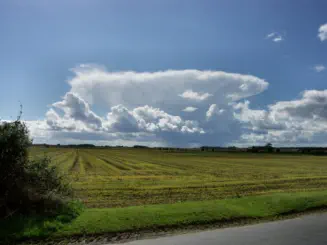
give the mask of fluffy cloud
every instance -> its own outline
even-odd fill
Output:
[[[284,37],[280,34],[276,32],[271,32],[273,33],[270,33],[266,35],[266,39],[272,40],[274,42],[279,42],[284,41]]]
[[[241,142],[275,142],[280,144],[287,143],[317,143],[322,144],[318,140],[322,135],[326,135],[327,125],[327,90],[320,91],[314,90],[303,91],[301,98],[297,100],[285,101],[281,101],[269,106],[268,105],[268,110],[254,110],[249,108],[249,102],[234,104],[235,114],[234,112],[234,117],[242,123],[248,131],[241,136]]]
[[[33,137],[33,141],[36,143],[48,143],[51,139],[51,135],[50,128],[47,124],[45,120],[37,120],[35,121],[25,121],[27,127],[31,136]]]
[[[52,107],[46,114],[46,123],[51,129],[56,131],[63,130],[67,131],[86,132],[100,131],[113,133],[150,132],[158,132],[163,131],[169,132],[192,133],[204,133],[204,130],[198,127],[198,122],[187,120],[182,120],[181,117],[171,115],[157,108],[154,108],[150,106],[137,107],[130,111],[122,105],[113,106],[105,119],[98,116],[90,109],[89,104],[82,99],[76,94],[69,92],[64,97],[62,101],[54,103],[53,106],[60,109],[64,112],[64,116],[62,118]]]
[[[71,87],[61,100],[52,104],[43,121],[30,121],[31,134],[38,142],[69,143],[85,142],[99,144],[116,144],[120,142],[128,145],[139,142],[150,145],[162,145],[191,146],[207,144],[217,144],[222,145],[238,138],[240,133],[240,122],[234,118],[232,103],[236,104],[240,99],[247,99],[266,90],[268,86],[267,82],[255,76],[219,71],[175,70],[152,72],[136,72],[132,71],[116,72],[110,72],[101,67],[90,65],[82,65],[73,69],[74,76],[67,81]],[[190,101],[196,103],[196,107],[190,106]],[[105,114],[95,113],[95,110],[100,111]],[[190,113],[181,113],[182,111]],[[224,113],[223,117],[219,116]]]
[[[275,42],[280,42],[284,40],[284,38],[283,37],[279,35],[279,36],[274,37],[272,40]]]
[[[189,105],[191,98],[199,104],[210,103],[226,103],[255,95],[267,89],[268,83],[262,79],[254,76],[220,71],[180,70],[172,70],[153,72],[136,72],[132,71],[116,72],[111,72],[107,71],[103,68],[89,65],[82,65],[72,70],[75,76],[67,82],[71,85],[71,92],[76,93],[91,104],[105,104],[110,107],[121,104],[129,108],[133,108],[146,105],[150,105],[154,107],[159,108],[169,113],[176,113]]]
[[[110,113],[108,113],[107,119],[107,123],[105,123],[105,127],[108,131],[117,132],[139,132],[138,123],[136,119],[133,115],[128,109],[121,105],[116,105],[118,106],[113,106]]]
[[[317,65],[312,68],[317,72],[321,72],[325,70],[327,68],[323,65]]]
[[[88,103],[77,95],[77,94],[71,92],[67,92],[62,101],[54,103],[53,106],[60,109],[64,111],[65,115],[63,116],[68,119],[71,119],[85,123],[85,125],[89,125],[90,127],[94,127],[98,128],[102,126],[102,121],[100,117],[99,117],[94,113],[90,110]],[[53,117],[54,118],[58,116],[59,115],[54,115],[53,110],[51,113]]]
[[[185,99],[193,100],[198,101],[203,101],[207,99],[211,96],[212,96],[212,94],[206,93],[201,93],[203,94],[196,92],[195,92],[191,90],[188,90],[179,95],[181,97]]]
[[[212,104],[212,106],[211,104],[207,112],[206,113],[206,117],[208,120],[212,118],[215,114],[218,115],[219,115],[223,114],[225,110],[223,109],[219,109],[216,104]]]
[[[72,118],[66,117],[65,119],[59,116],[58,113],[51,108],[46,114],[46,120],[45,120],[48,126],[53,130],[65,130],[72,131],[77,129],[76,124],[76,123]]]
[[[321,25],[318,30],[318,38],[322,41],[323,41],[327,40],[327,23],[322,25]]]
[[[139,143],[155,146],[162,145],[187,146],[238,144],[258,144],[270,142],[277,144],[323,144],[327,133],[327,91],[309,90],[302,93],[300,98],[296,100],[282,101],[270,105],[265,109],[251,109],[249,101],[250,97],[263,92],[268,86],[267,82],[254,76],[218,71],[206,71],[190,70],[150,72],[109,72],[99,67],[85,65],[73,69],[75,76],[68,81],[71,87],[61,100],[52,104],[45,116],[44,120],[26,122],[36,143],[71,143],[122,144],[131,145]],[[100,115],[91,110],[100,108],[104,115]],[[197,107],[190,106],[190,100],[195,103]]]
[[[185,112],[193,112],[197,110],[199,108],[193,107],[189,106],[191,107],[187,107],[182,110]]]
[[[270,111],[275,111],[280,117],[282,119],[289,116],[294,117],[301,119],[305,119],[326,120],[327,118],[327,90],[320,91],[314,90],[309,90],[302,93],[302,98],[298,100],[288,101],[282,101],[270,106]]]
[[[244,123],[247,123],[249,129],[254,130],[252,131],[273,130],[279,130],[284,128],[284,125],[279,122],[270,114],[267,111],[263,110],[254,110],[249,108],[250,101],[245,101],[243,104],[243,102],[235,104],[233,106],[235,110],[234,115],[235,118],[240,121]]]
[[[266,37],[268,39],[272,38],[277,34],[274,32],[267,34]]]
[[[73,69],[74,76],[68,82],[71,88],[59,101],[52,104],[42,120],[26,122],[35,143],[84,143],[120,145],[144,144],[154,146],[192,146],[237,144],[241,145],[262,144],[269,142],[280,145],[313,144],[323,145],[327,136],[327,90],[309,90],[302,93],[299,99],[277,102],[264,108],[256,109],[251,108],[250,103],[251,96],[261,93],[268,88],[268,83],[262,79],[254,76],[220,71],[174,70],[151,72],[108,72],[103,68],[95,66],[83,65]],[[316,67],[317,72],[323,68]],[[268,36],[271,38],[277,34]]]
[[[196,133],[204,133],[204,130],[198,127],[198,123],[194,121],[184,120],[180,117],[171,115],[157,108],[152,107],[147,105],[142,107],[137,107],[130,111],[122,105],[117,105],[119,106],[112,107],[111,111],[108,115],[108,123],[107,125],[109,130],[117,131],[122,132],[137,131],[152,132],[150,133],[163,131],[164,132]]]

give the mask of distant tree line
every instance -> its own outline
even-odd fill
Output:
[[[143,149],[150,148],[150,147],[142,145],[134,145],[133,148]]]
[[[234,146],[225,147],[215,146],[204,146],[200,147],[200,150],[203,151],[215,152],[222,151],[241,151],[241,148],[238,148]]]
[[[91,144],[73,144],[63,145],[59,144],[55,145],[43,144],[36,144],[33,146],[47,147],[45,148],[51,147],[74,148],[124,148],[147,149],[154,149],[162,151],[173,152],[186,152],[191,151],[214,152],[239,152],[262,153],[292,153],[311,154],[322,155],[327,154],[327,147],[274,147],[270,142],[265,145],[261,146],[242,147],[230,146],[226,147],[216,146],[203,146],[196,148],[171,147],[151,147],[143,145],[135,145],[131,147],[120,145],[111,146],[109,145],[98,146]]]

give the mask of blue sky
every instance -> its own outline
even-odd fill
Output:
[[[16,117],[20,101],[24,108],[23,118],[30,125],[33,138],[40,142],[67,142],[92,141],[96,143],[117,143],[132,144],[136,142],[147,144],[185,145],[220,144],[250,144],[271,141],[277,144],[324,144],[321,135],[325,133],[324,125],[326,105],[320,103],[319,98],[325,96],[327,71],[323,69],[327,64],[327,40],[318,37],[319,28],[327,23],[326,11],[327,1],[287,1],[283,0],[213,1],[182,1],[120,1],[89,0],[53,1],[34,1],[2,0],[0,4],[0,117],[6,121]],[[236,93],[241,85],[252,88],[237,99],[220,101],[221,97]],[[213,74],[213,85],[198,78],[206,71],[222,72],[226,75]],[[136,83],[146,72],[153,75],[144,86]],[[141,117],[137,108],[156,114],[149,119]],[[213,103],[216,111],[210,120],[205,116]],[[170,94],[164,94],[166,78],[172,86]],[[174,74],[166,74],[163,80],[157,71],[175,70]],[[182,107],[197,107],[195,112],[184,113]],[[191,90],[194,96],[188,99],[180,95]],[[99,117],[98,128],[91,126],[94,118]],[[125,71],[134,71],[133,77],[119,74]],[[211,95],[206,99],[198,100],[205,92]],[[246,75],[251,75],[259,80],[254,83]],[[307,127],[314,122],[319,130]],[[134,90],[142,90],[134,93],[135,99],[130,99]],[[304,107],[314,113],[303,113]],[[70,123],[78,125],[74,128],[66,126]],[[151,97],[152,91],[149,87],[153,89],[156,97]],[[69,81],[80,79],[76,84]],[[88,81],[94,82],[92,86],[87,85]],[[199,73],[186,72],[193,69]],[[111,85],[112,77],[117,80]],[[239,78],[234,78],[232,74],[237,74]],[[271,39],[266,37],[273,32]],[[190,130],[182,131],[183,126]],[[272,110],[268,105],[275,105]],[[131,84],[125,87],[126,81]]]

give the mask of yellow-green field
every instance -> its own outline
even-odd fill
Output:
[[[30,151],[30,158],[36,158],[45,154],[52,157],[53,161],[59,168],[71,181],[77,197],[82,199],[88,207],[119,207],[151,204],[176,203],[186,201],[211,200],[250,195],[264,194],[274,192],[308,191],[322,189],[327,189],[327,157],[321,156],[299,155],[267,154],[203,152],[198,151],[182,152],[168,152],[151,149],[114,148],[106,149],[77,149],[32,147]]]

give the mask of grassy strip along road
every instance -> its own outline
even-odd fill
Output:
[[[146,230],[151,230],[155,231],[164,228],[174,228],[183,227],[189,225],[194,225],[235,222],[245,220],[254,220],[267,219],[289,214],[327,207],[327,191],[320,191],[318,192],[284,193],[278,193],[260,196],[253,196],[229,199],[180,203],[172,204],[137,206],[122,208],[95,208],[85,209],[80,216],[73,220],[68,222],[59,218],[46,219],[22,217],[17,217],[0,223],[0,241],[13,241],[46,238],[55,239],[69,239],[70,237],[87,236],[94,236],[104,234],[115,234],[123,232],[130,232]]]

